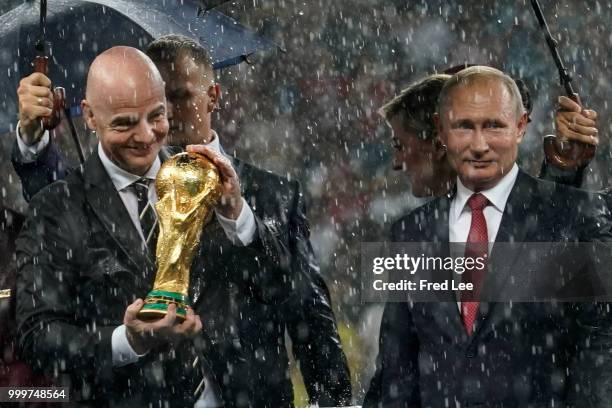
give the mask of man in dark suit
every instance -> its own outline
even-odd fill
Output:
[[[211,127],[211,116],[220,96],[220,87],[215,82],[211,62],[205,50],[197,43],[183,36],[169,35],[155,41],[149,45],[146,52],[157,65],[166,83],[166,91],[172,117],[170,121],[169,144],[183,146],[197,144],[186,148],[206,155],[222,169],[235,168],[235,177],[239,179],[245,208],[253,213],[259,229],[265,229],[289,244],[287,249],[291,255],[291,269],[308,273],[309,283],[282,305],[271,307],[251,298],[243,296],[243,291],[224,282],[224,276],[239,272],[250,273],[256,266],[251,264],[240,248],[222,237],[206,239],[202,245],[202,258],[208,262],[195,268],[206,271],[201,277],[202,301],[194,307],[202,317],[207,333],[226,342],[241,335],[243,345],[248,351],[241,354],[245,360],[240,365],[243,369],[228,370],[221,361],[219,367],[230,380],[222,391],[226,400],[235,398],[241,387],[251,395],[254,406],[288,406],[293,398],[289,377],[284,335],[286,328],[291,339],[294,356],[298,362],[311,403],[321,406],[338,406],[350,404],[351,395],[350,375],[340,341],[327,287],[321,275],[308,238],[309,229],[302,192],[298,183],[263,170],[223,153],[219,146],[219,136]],[[227,309],[226,296],[231,299],[234,307]],[[226,313],[226,319],[217,319],[218,313]]]
[[[364,401],[364,407],[539,406],[608,406],[612,392],[610,377],[612,336],[608,305],[593,303],[520,303],[480,302],[478,296],[466,297],[461,292],[457,297],[449,296],[448,302],[426,303],[387,303],[381,324],[380,347],[376,372]],[[518,149],[527,121],[516,84],[501,72],[487,67],[471,67],[453,76],[443,87],[439,103],[438,134],[448,153],[448,160],[458,176],[456,189],[450,194],[436,199],[401,219],[393,226],[392,239],[399,242],[416,242],[465,243],[467,248],[483,251],[492,266],[499,254],[499,242],[609,241],[612,237],[610,215],[603,200],[599,196],[533,178],[518,169],[515,163]],[[504,276],[494,276],[500,270],[491,268],[490,274],[471,274],[472,282],[484,291],[504,290]]]
[[[202,329],[201,319],[190,309],[183,323],[175,324],[176,310],[172,305],[166,317],[153,323],[139,320],[136,315],[143,303],[141,299],[151,287],[155,271],[152,257],[143,238],[147,233],[146,216],[139,217],[140,202],[147,199],[138,195],[136,183],[146,184],[160,166],[159,153],[168,129],[163,81],[151,60],[138,50],[127,47],[116,47],[102,53],[91,65],[88,76],[86,99],[82,103],[88,126],[97,133],[100,140],[97,153],[91,156],[80,171],[76,171],[64,180],[47,187],[32,200],[28,216],[17,241],[17,256],[19,271],[17,282],[17,316],[20,348],[23,355],[33,367],[54,375],[54,380],[70,387],[70,399],[86,405],[144,406],[150,403],[167,403],[174,406],[191,406],[199,395],[196,391],[205,374],[201,365],[193,363],[201,355],[191,341]],[[42,132],[40,118],[51,111],[44,98],[48,89],[22,83],[19,92],[24,96],[20,105],[20,124],[22,133]]]
[[[338,334],[327,288],[321,276],[308,239],[309,229],[305,214],[304,202],[298,183],[263,171],[239,160],[225,156],[220,147],[218,135],[211,129],[210,119],[219,97],[219,86],[214,84],[212,69],[206,52],[196,43],[181,36],[167,36],[153,43],[149,49],[166,82],[170,122],[169,143],[183,146],[192,143],[206,143],[208,147],[198,151],[207,154],[232,181],[224,201],[229,204],[228,213],[237,219],[209,224],[202,240],[200,257],[194,263],[192,282],[194,308],[204,321],[205,331],[219,352],[206,354],[212,368],[217,399],[205,406],[217,406],[223,401],[228,407],[248,403],[254,406],[291,406],[293,397],[289,376],[284,334],[286,327],[291,337],[294,355],[298,361],[311,402],[324,406],[334,406],[348,404],[351,398],[350,376]],[[46,143],[49,134],[39,135],[31,140],[27,134],[18,134],[19,145],[15,147],[13,156],[15,168],[23,180],[25,196],[33,196],[42,183],[65,173],[64,163],[52,144]],[[284,303],[271,305],[269,300],[277,298],[279,285],[275,280],[260,280],[262,265],[270,260],[291,270],[294,278],[306,274],[308,284],[292,282],[289,286],[299,290]]]

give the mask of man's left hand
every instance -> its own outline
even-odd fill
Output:
[[[227,218],[234,220],[238,218],[242,210],[243,202],[238,176],[229,159],[224,156],[220,153],[205,145],[188,145],[186,148],[187,152],[199,153],[207,157],[218,168],[221,179],[222,187],[222,195],[221,200],[216,209],[218,213]]]

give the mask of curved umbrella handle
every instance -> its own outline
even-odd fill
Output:
[[[596,150],[596,146],[574,141],[560,141],[556,136],[549,136],[544,138],[543,144],[547,161],[554,165],[554,166],[563,170],[570,170],[575,171],[585,166],[591,161],[595,154]]]

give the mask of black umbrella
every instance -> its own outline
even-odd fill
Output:
[[[84,87],[87,68],[96,55],[106,49],[116,45],[125,45],[143,48],[152,40],[166,34],[183,34],[198,41],[209,50],[216,69],[240,63],[256,52],[278,48],[274,43],[259,36],[227,16],[215,10],[202,12],[201,2],[193,0],[48,0],[46,26],[47,53],[50,57],[49,75],[55,86],[62,86],[66,89],[67,103],[74,115],[80,114],[78,106],[84,94]],[[20,78],[30,74],[33,70],[32,63],[36,55],[35,44],[39,37],[40,2],[31,0],[0,16],[0,134],[12,130],[17,116],[16,89]]]

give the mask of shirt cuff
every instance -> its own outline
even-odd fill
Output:
[[[28,145],[22,140],[19,129],[20,129],[20,124],[18,121],[16,129],[16,136],[18,148],[21,155],[23,163],[33,162],[37,160],[39,155],[48,145],[50,141],[50,134],[48,130],[45,130],[40,140],[36,143],[32,145]]]
[[[114,329],[111,339],[112,355],[112,361],[113,367],[121,367],[138,361],[138,359],[147,354],[138,355],[133,349],[129,343],[126,332],[126,327],[122,325]]]
[[[256,232],[256,223],[252,210],[244,198],[242,198],[243,204],[242,209],[237,219],[235,220],[229,219],[216,212],[217,218],[225,233],[229,240],[235,245],[247,246],[254,240]]]

